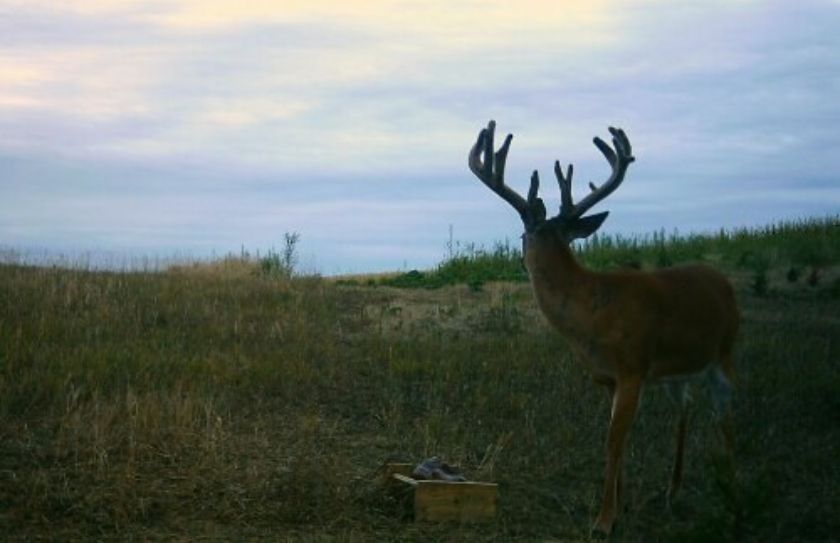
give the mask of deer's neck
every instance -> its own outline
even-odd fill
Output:
[[[588,330],[593,319],[593,300],[597,297],[598,287],[598,277],[596,273],[586,269],[577,262],[571,249],[564,244],[554,247],[550,254],[540,254],[528,260],[528,270],[537,302],[541,309],[552,325],[565,335],[577,335]]]

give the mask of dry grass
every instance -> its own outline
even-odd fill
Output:
[[[344,282],[353,283],[361,285],[365,285],[372,282],[377,283],[383,280],[391,279],[401,274],[401,272],[392,271],[390,272],[366,273],[346,274],[331,276],[325,279],[327,281],[331,283],[340,283]]]
[[[584,540],[599,503],[607,398],[572,362],[565,346],[538,317],[527,284],[486,284],[480,291],[461,286],[431,290],[349,287],[318,279],[269,280],[236,259],[160,273],[110,273],[0,266],[0,521],[4,539],[67,539],[476,540]],[[735,277],[746,321],[738,349],[739,391],[735,406],[738,429],[737,472],[731,473],[716,461],[714,433],[706,399],[700,394],[689,444],[686,486],[673,511],[665,513],[659,492],[666,484],[672,445],[670,406],[661,391],[651,388],[631,439],[628,458],[627,507],[616,540],[831,540],[838,532],[836,490],[840,476],[832,455],[840,443],[837,360],[840,326],[830,285],[787,284],[774,269],[767,295],[755,296],[748,273]],[[414,526],[399,498],[385,495],[375,484],[377,468],[388,459],[414,461],[439,453],[474,476],[502,483],[499,520],[486,526]]]
[[[167,271],[171,274],[176,275],[189,275],[200,276],[209,278],[213,277],[221,279],[242,280],[255,276],[259,273],[259,263],[253,259],[233,256],[229,256],[218,260],[175,265],[168,267]]]

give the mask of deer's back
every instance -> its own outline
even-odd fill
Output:
[[[731,352],[738,327],[738,310],[732,286],[723,274],[707,266],[694,265],[669,268],[652,272],[618,272],[602,275],[597,292],[609,292],[612,302],[597,313],[592,325],[594,339],[600,346],[600,352],[616,360],[621,359],[624,366],[636,367],[650,377],[674,373],[672,368],[681,367],[683,373],[697,372]]]

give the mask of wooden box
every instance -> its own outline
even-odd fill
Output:
[[[390,463],[385,466],[382,481],[391,486],[405,486],[413,491],[414,517],[417,522],[427,521],[432,522],[442,521],[479,522],[492,520],[496,514],[498,495],[498,485],[493,483],[469,482],[455,482],[435,480],[420,480],[410,477],[414,465],[399,463]]]

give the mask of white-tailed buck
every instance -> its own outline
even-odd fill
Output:
[[[670,502],[681,482],[687,418],[687,378],[705,371],[710,378],[713,402],[727,451],[731,451],[731,427],[729,402],[734,374],[732,350],[740,320],[733,289],[723,274],[703,265],[673,267],[649,272],[631,270],[600,273],[583,268],[575,259],[569,243],[595,233],[609,212],[584,215],[590,208],[613,192],[622,182],[633,159],[630,141],[622,130],[611,128],[613,147],[596,137],[593,141],[613,169],[608,179],[600,187],[590,183],[591,192],[578,203],[573,202],[571,186],[573,170],[571,164],[564,174],[558,161],[554,171],[562,193],[559,214],[547,219],[544,203],[537,195],[540,179],[534,170],[526,199],[504,183],[504,168],[512,136],[508,135],[498,152],[494,148],[494,120],[487,127],[481,131],[469,155],[469,167],[480,180],[518,212],[524,224],[523,257],[538,305],[551,325],[565,337],[576,356],[597,383],[607,386],[612,404],[606,448],[606,466],[602,505],[592,531],[610,534],[617,516],[621,489],[622,451],[639,403],[643,385],[648,382],[664,381],[679,405],[675,460],[667,496]]]

